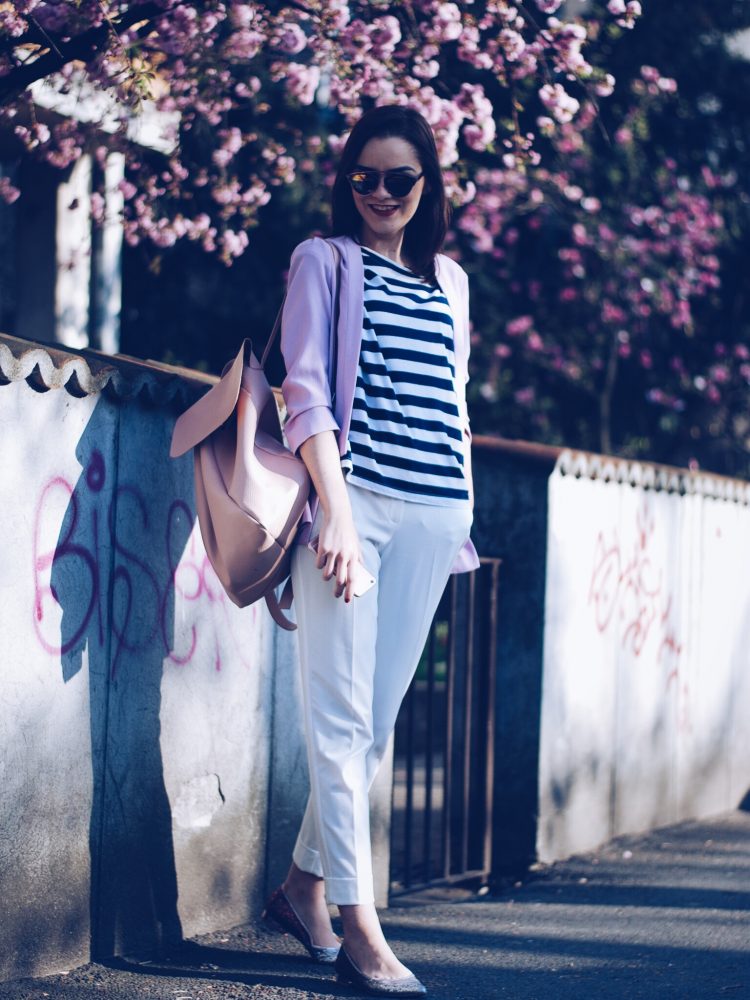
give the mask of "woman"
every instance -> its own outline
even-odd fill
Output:
[[[385,941],[374,905],[369,825],[368,792],[426,640],[431,620],[450,573],[476,568],[479,562],[469,538],[473,504],[465,388],[469,347],[467,278],[457,263],[438,253],[446,232],[447,207],[434,138],[425,119],[413,110],[389,105],[367,112],[355,126],[344,149],[332,196],[333,245],[318,238],[301,243],[292,256],[281,342],[287,373],[282,389],[288,413],[285,431],[290,447],[302,456],[314,485],[309,522],[300,533],[291,564],[297,617],[311,792],[286,881],[270,898],[265,913],[300,940],[317,960],[334,962],[339,976],[372,995],[424,995],[425,987],[400,963]],[[339,907],[343,928],[343,946],[333,932],[325,899]]]

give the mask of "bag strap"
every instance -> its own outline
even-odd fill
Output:
[[[265,368],[265,364],[271,348],[280,328],[284,305],[286,300],[286,293],[285,293],[279,309],[270,335],[268,339],[260,361],[261,368]]]
[[[281,603],[276,596],[275,591],[272,589],[265,594],[265,600],[269,611],[274,621],[282,628],[288,631],[293,631],[297,629],[297,625],[283,614],[282,607],[285,603],[283,593]],[[285,590],[290,589],[291,578],[289,576]],[[289,607],[288,603],[285,607]]]
[[[331,248],[334,260],[334,287],[331,330],[331,336],[329,342],[329,383],[332,407],[335,401],[337,377],[337,355],[338,329],[340,310],[340,285],[341,255],[337,246],[331,241],[326,240]]]

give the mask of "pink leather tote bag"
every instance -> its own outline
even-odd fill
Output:
[[[242,608],[264,597],[274,621],[289,631],[297,627],[285,617],[273,590],[289,576],[292,544],[309,495],[310,479],[304,463],[285,446],[275,397],[262,369],[280,325],[280,311],[260,363],[256,360],[250,340],[244,341],[235,359],[225,370],[219,382],[178,418],[174,427],[170,455],[177,458],[193,447],[196,507],[202,537],[209,560],[227,594],[236,605]],[[338,265],[337,251],[331,244]]]

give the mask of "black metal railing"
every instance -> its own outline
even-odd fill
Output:
[[[491,852],[496,639],[500,559],[481,558],[478,571],[451,576],[436,613],[420,663],[400,711],[395,731],[393,795],[391,830],[391,896],[438,883],[487,878],[490,872]]]

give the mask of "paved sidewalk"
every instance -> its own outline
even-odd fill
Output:
[[[383,913],[386,934],[399,955],[428,986],[434,1000],[642,1000],[750,1000],[750,814],[738,812],[707,822],[682,824],[644,837],[620,839],[595,854],[574,859],[537,872],[532,879],[495,897],[412,899]],[[293,941],[253,925],[200,939],[185,956],[156,963],[115,962],[107,966],[89,965],[66,975],[0,985],[0,1000],[142,1000],[266,1000],[324,1000],[355,995],[309,961]]]

